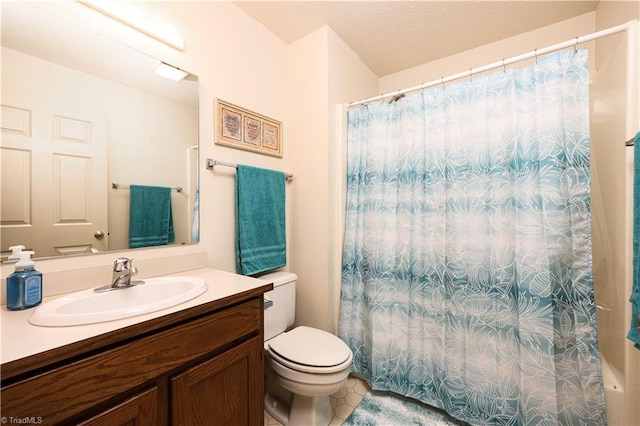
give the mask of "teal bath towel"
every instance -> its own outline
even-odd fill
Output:
[[[633,196],[634,200],[633,209],[633,236],[632,240],[633,246],[633,282],[632,293],[630,299],[632,306],[632,315],[631,326],[627,338],[634,342],[637,349],[640,349],[640,332],[637,330],[640,325],[640,131],[635,135],[634,144],[634,177]]]
[[[130,192],[129,248],[133,248],[165,245],[175,240],[175,236],[173,224],[171,202],[171,188],[166,187],[131,185]]]
[[[246,166],[238,165],[236,175],[236,272],[243,275],[252,275],[281,267],[286,265],[285,194],[285,173]]]

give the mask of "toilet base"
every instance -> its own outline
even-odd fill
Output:
[[[294,394],[291,406],[288,426],[305,426],[309,425],[318,426],[326,426],[331,422],[333,415],[329,397],[328,396],[316,397],[312,397],[296,394]]]
[[[285,425],[289,425],[289,407],[283,402],[278,400],[272,396],[267,392],[264,397],[264,408],[267,413],[281,424]]]
[[[277,400],[267,393],[264,398],[265,410],[276,420],[286,426],[327,426],[332,421],[333,415],[330,400],[328,396],[318,397],[310,397],[302,395],[294,394],[292,399],[291,408],[282,402]]]

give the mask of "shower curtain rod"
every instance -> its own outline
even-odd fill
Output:
[[[503,68],[514,63],[533,58],[542,55],[590,41],[617,33],[625,31],[629,28],[634,21],[629,22],[583,36],[575,38],[543,48],[496,62],[466,71],[455,74],[408,88],[348,103],[346,107],[351,107],[390,97],[396,96],[438,85],[443,85],[448,82],[475,75],[498,68]]]

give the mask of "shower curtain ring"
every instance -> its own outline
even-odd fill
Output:
[[[578,52],[577,51],[577,46],[579,42],[579,36],[576,36],[576,40],[574,46],[574,53]]]
[[[470,68],[469,73],[471,83],[473,80],[473,68]]]
[[[445,89],[444,78],[442,75],[441,80],[442,88]]]
[[[506,71],[505,60],[503,57],[502,61],[503,69],[503,73],[507,72]]]
[[[537,49],[534,49],[535,58],[535,62],[537,65],[538,59]]]

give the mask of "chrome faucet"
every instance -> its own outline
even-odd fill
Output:
[[[135,259],[131,259],[124,257],[119,257],[114,261],[112,279],[111,286],[115,288],[122,288],[131,286],[131,277],[136,275],[138,272],[137,268],[132,266],[132,261]]]
[[[144,281],[131,281],[131,278],[138,274],[138,269],[132,266],[132,261],[135,260],[124,257],[119,257],[114,262],[111,284],[99,287],[93,290],[96,292],[103,292],[117,289],[121,289],[144,283]]]

